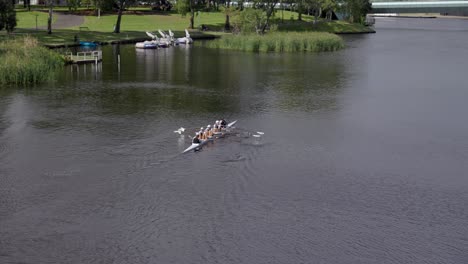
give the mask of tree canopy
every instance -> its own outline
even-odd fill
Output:
[[[0,30],[6,29],[7,32],[12,32],[16,26],[17,24],[16,16],[16,12],[14,11],[14,7],[11,1],[9,0],[0,0]]]

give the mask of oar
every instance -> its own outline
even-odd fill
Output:
[[[177,130],[173,132],[175,133],[182,134],[185,130],[185,128],[181,127]]]

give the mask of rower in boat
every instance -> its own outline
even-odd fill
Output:
[[[212,127],[212,131],[215,132],[216,132],[217,127],[216,124],[216,120]]]
[[[204,132],[205,136],[208,138],[212,136],[212,132],[211,125],[207,125],[207,126]]]
[[[213,132],[219,132],[219,129],[218,120],[216,120],[213,126]]]
[[[192,140],[192,144],[200,144],[201,142],[199,136],[200,138],[200,134],[197,132],[195,136]]]
[[[204,129],[205,128],[201,127],[199,132],[198,132],[200,136],[200,138],[201,140],[205,140]]]
[[[201,149],[203,145],[210,141],[207,140],[210,134],[210,132],[212,136],[216,135],[215,138],[222,137],[226,134],[229,134],[229,131],[227,131],[222,132],[220,127],[219,127],[221,123],[221,120],[217,120],[215,123],[214,128],[209,125],[207,126],[207,130],[203,130],[203,126],[200,130],[201,131],[194,133],[196,134],[194,138],[192,140],[192,144],[182,152],[186,153],[190,151],[197,151]],[[229,130],[229,128],[234,128],[233,126],[236,124],[237,120],[235,120],[225,126],[227,130]],[[215,128],[219,129],[219,132],[214,131]],[[203,132],[207,132],[206,134]],[[261,132],[256,132],[259,133]]]
[[[223,118],[222,120],[221,118],[220,123],[221,128],[226,128],[227,124],[227,123]]]

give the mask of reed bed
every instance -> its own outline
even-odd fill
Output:
[[[57,69],[61,68],[64,64],[63,58],[58,54],[39,45],[37,39],[28,36],[19,38],[6,40],[0,42],[0,84],[11,84],[22,85],[43,82],[52,79]]]
[[[238,35],[224,36],[221,38],[208,43],[208,47],[212,48],[236,50],[254,52],[320,52],[335,51],[344,48],[344,41],[338,36],[333,34],[317,32],[300,33],[292,32],[283,33],[278,32],[262,35],[253,34],[247,35]]]

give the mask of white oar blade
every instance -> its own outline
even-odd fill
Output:
[[[236,120],[232,122],[228,124],[227,125],[228,129],[229,128],[236,124],[237,122],[237,120]]]

